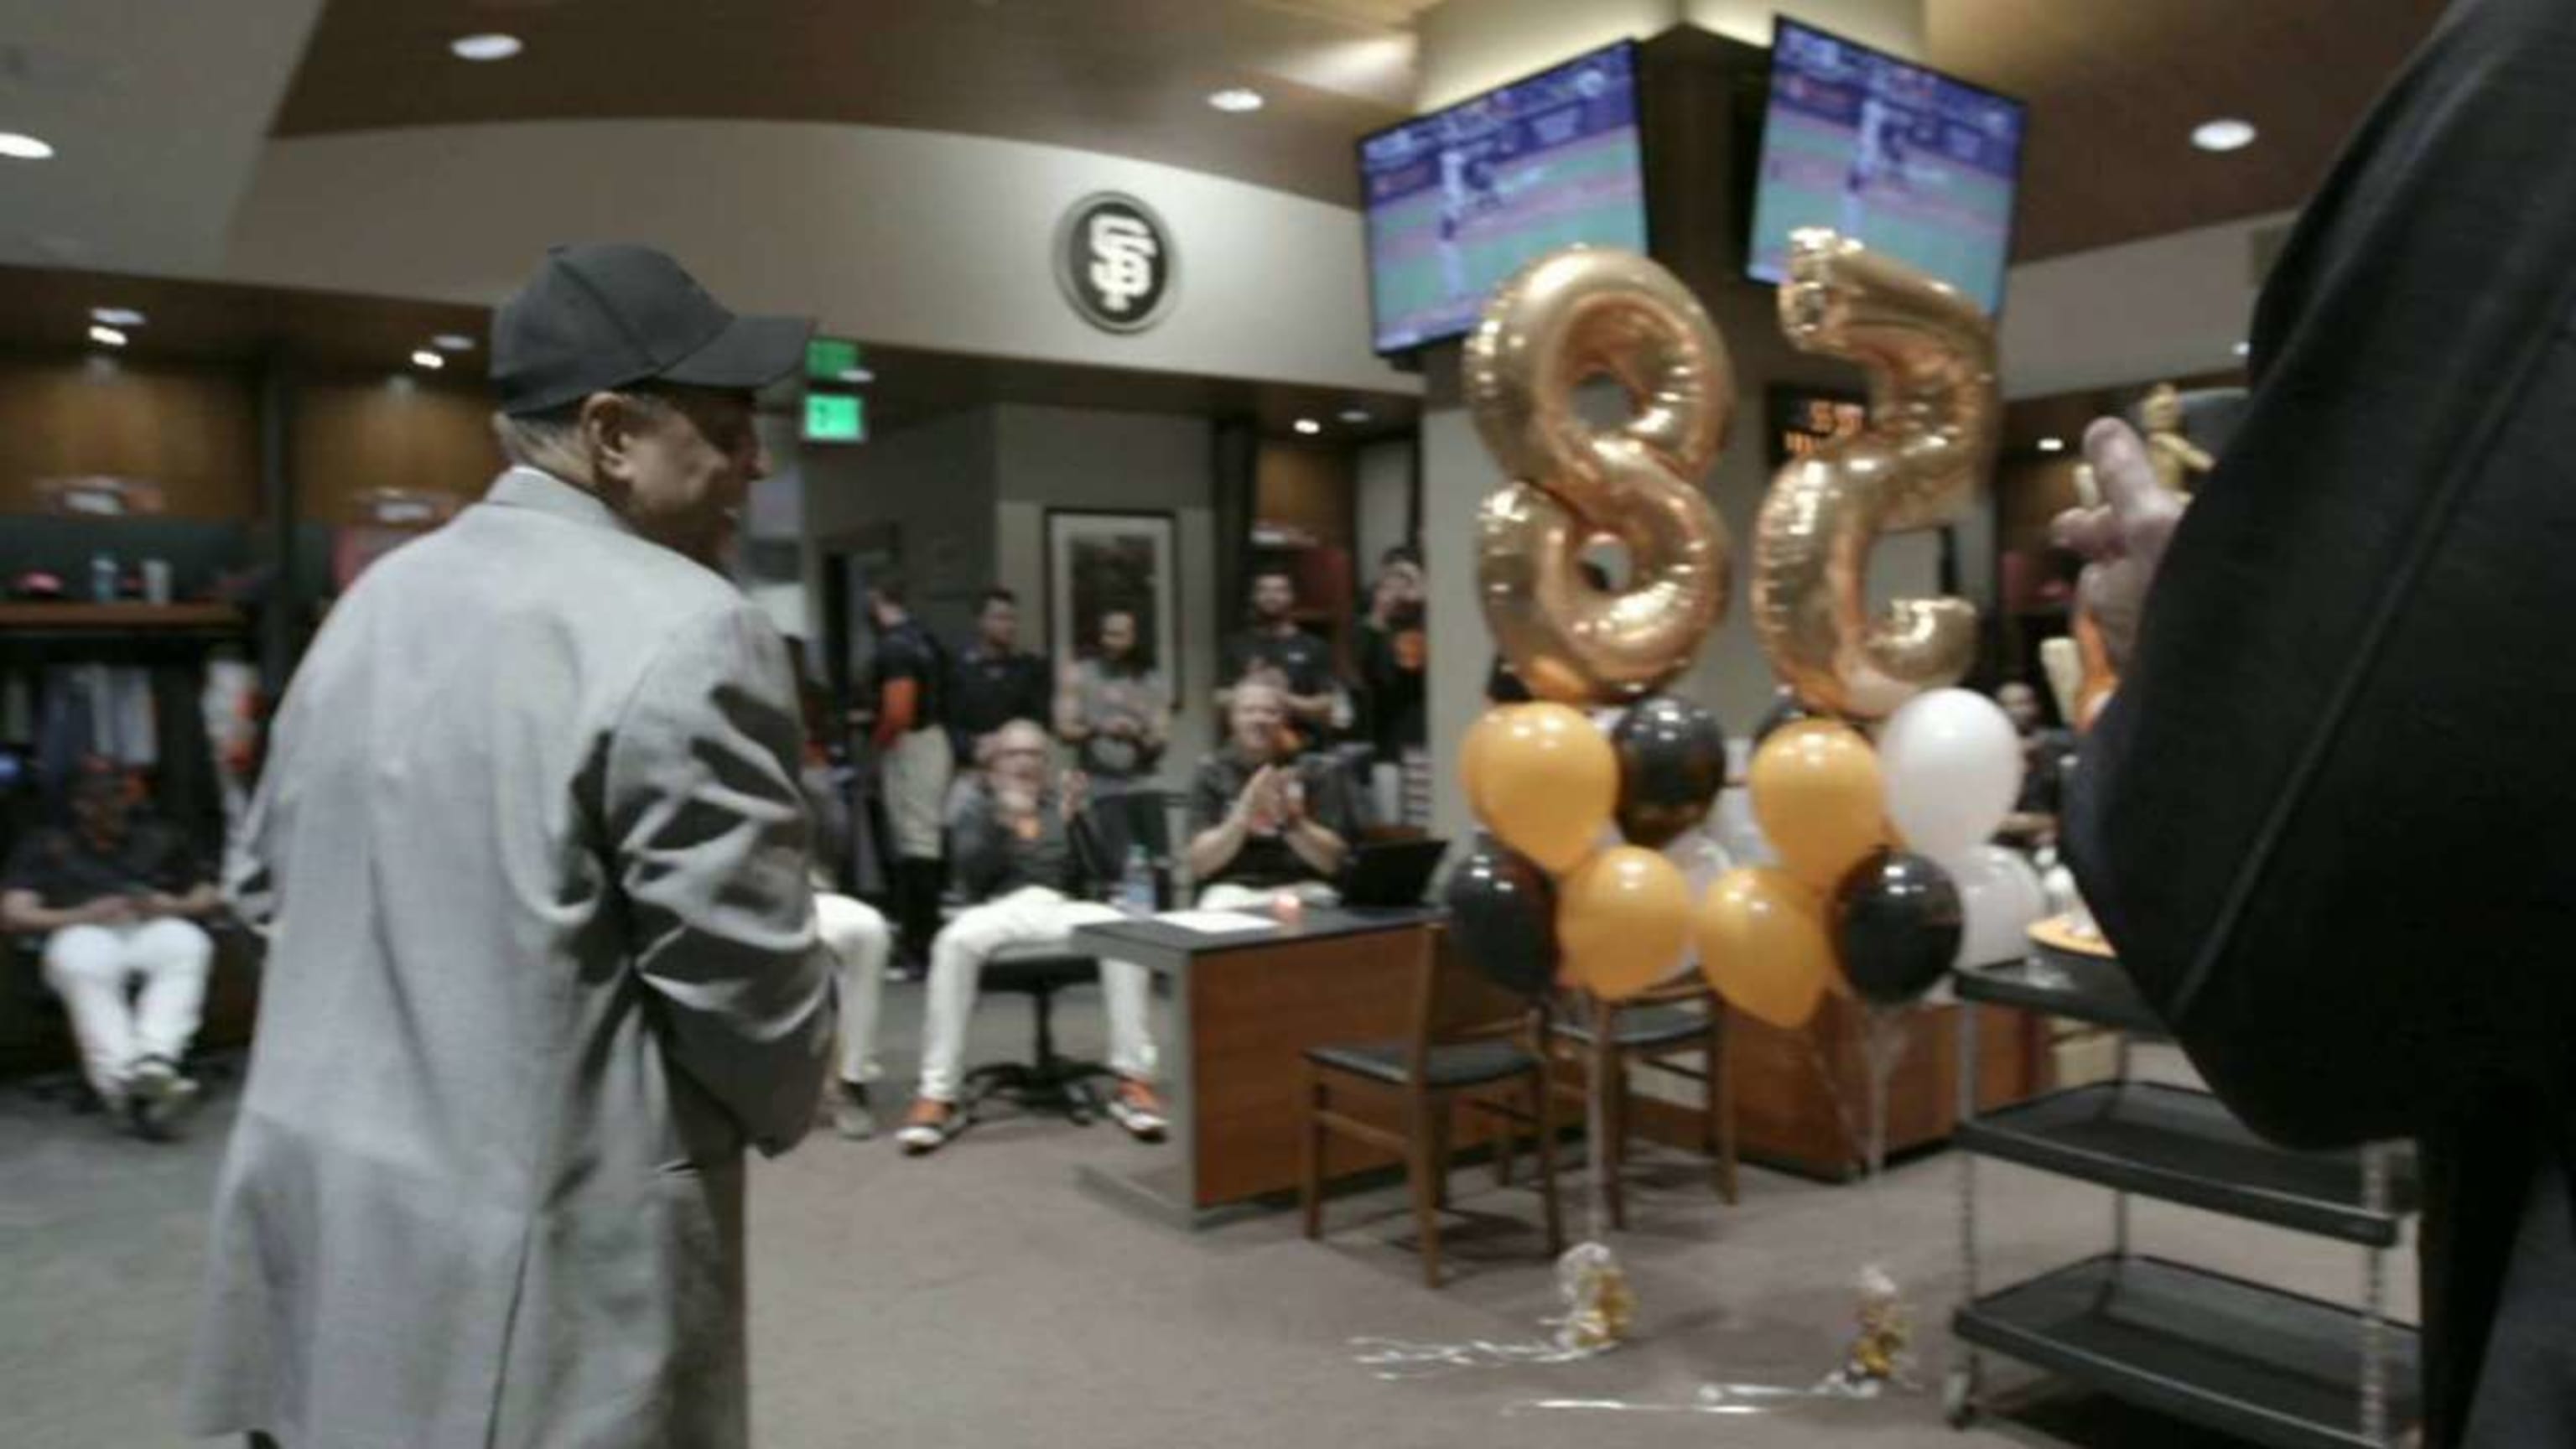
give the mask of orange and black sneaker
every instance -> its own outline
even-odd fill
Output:
[[[1140,1141],[1157,1142],[1163,1140],[1168,1125],[1162,1101],[1151,1085],[1140,1078],[1121,1078],[1115,1094],[1108,1106],[1109,1115]]]
[[[965,1119],[954,1104],[925,1097],[915,1101],[896,1138],[907,1155],[924,1155],[938,1149],[963,1130]]]

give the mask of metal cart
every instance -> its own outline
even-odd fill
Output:
[[[1959,973],[1958,996],[2093,1023],[2120,1033],[2116,1078],[1978,1115],[1973,1073],[1960,1072],[1959,1149],[1965,1294],[1952,1322],[1960,1353],[1944,1388],[1950,1423],[1963,1429],[1980,1409],[1982,1354],[1995,1352],[2124,1399],[2267,1446],[2392,1449],[2420,1417],[2418,1333],[2386,1318],[2387,1259],[2419,1197],[2411,1150],[2389,1145],[2332,1153],[2292,1152],[2261,1141],[2206,1092],[2132,1079],[2131,1043],[2164,1037],[2160,1024],[2111,960],[2041,947],[2022,963]],[[2132,1251],[2131,1198],[2140,1195],[2348,1242],[2364,1250],[2363,1303],[2358,1310]],[[2112,1192],[2112,1250],[2031,1280],[1989,1291],[1980,1282],[1976,1163],[1984,1156],[2109,1187]],[[1960,1011],[1961,1061],[1976,1061],[1977,1010]]]

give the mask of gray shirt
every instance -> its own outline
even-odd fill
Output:
[[[968,794],[954,825],[951,844],[952,868],[959,884],[973,901],[990,900],[1033,884],[1072,895],[1083,895],[1089,879],[1068,829],[1059,798],[1051,791],[1042,792],[1038,798],[1034,833],[1025,835],[1007,821],[988,783],[979,782]]]
[[[1102,782],[1125,781],[1152,775],[1164,750],[1160,741],[1150,744],[1136,738],[1112,738],[1100,732],[1112,719],[1125,719],[1136,725],[1140,733],[1152,729],[1168,717],[1172,704],[1169,688],[1158,670],[1113,668],[1096,658],[1079,661],[1074,668],[1075,697],[1082,724],[1090,731],[1080,746],[1079,757],[1084,770]]]

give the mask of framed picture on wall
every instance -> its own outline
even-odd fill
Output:
[[[1097,641],[1100,615],[1115,609],[1131,610],[1136,616],[1139,640],[1177,697],[1184,686],[1181,669],[1176,518],[1172,513],[1048,509],[1044,516],[1047,634],[1050,657],[1061,662],[1089,655]]]

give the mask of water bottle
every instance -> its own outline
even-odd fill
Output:
[[[1117,900],[1118,907],[1130,916],[1141,917],[1155,915],[1157,906],[1155,878],[1152,863],[1144,846],[1131,846],[1121,877]]]

